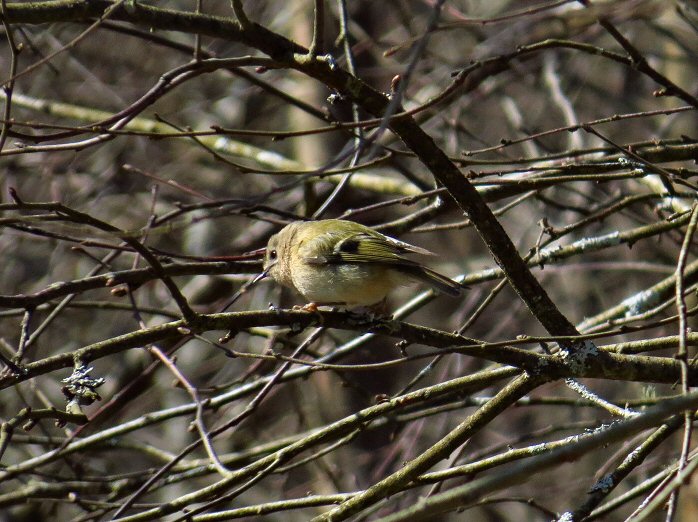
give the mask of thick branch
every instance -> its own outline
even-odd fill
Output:
[[[239,331],[254,327],[285,325],[296,331],[309,327],[322,326],[360,332],[369,332],[404,340],[412,344],[420,344],[524,369],[534,375],[543,375],[549,379],[568,377],[602,378],[616,380],[662,383],[672,383],[680,379],[680,364],[671,358],[604,353],[602,357],[594,357],[580,349],[579,355],[546,355],[506,346],[486,344],[459,335],[396,320],[377,319],[348,312],[314,312],[274,310],[201,315],[197,317],[197,332],[220,330]],[[57,354],[23,366],[24,373],[8,375],[0,379],[0,389],[63,368],[71,367],[76,360],[86,363],[134,348],[192,334],[189,327],[184,321],[175,321],[100,341],[74,351]],[[698,384],[698,368],[691,368],[689,378],[691,385]]]

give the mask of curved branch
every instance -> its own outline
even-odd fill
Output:
[[[670,358],[630,355],[603,352],[603,357],[592,357],[582,351],[578,355],[546,355],[507,346],[487,344],[460,335],[396,320],[375,318],[350,312],[273,310],[198,315],[196,325],[196,333],[219,330],[241,331],[249,328],[267,326],[288,326],[294,331],[317,326],[384,335],[407,341],[412,344],[420,344],[523,369],[534,375],[543,375],[549,379],[568,377],[605,379],[662,383],[672,383],[681,377],[680,363]],[[60,353],[26,365],[22,374],[7,375],[0,379],[0,390],[51,371],[73,366],[76,360],[86,363],[131,349],[149,344],[191,335],[193,329],[185,321],[179,320],[136,331],[95,343],[71,352]],[[690,368],[689,379],[692,385],[698,383],[698,368]]]

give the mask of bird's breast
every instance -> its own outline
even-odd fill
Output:
[[[294,267],[292,275],[293,285],[309,302],[333,304],[345,304],[351,306],[366,306],[378,303],[396,286],[400,284],[399,277],[391,270],[384,266],[372,264],[310,264],[304,263]]]

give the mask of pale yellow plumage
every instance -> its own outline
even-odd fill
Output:
[[[311,222],[293,222],[270,238],[267,246],[264,267],[278,283],[296,290],[310,302],[318,304],[332,304],[352,306],[367,306],[381,302],[393,288],[413,280],[425,282],[441,292],[456,296],[461,293],[462,285],[412,260],[405,258],[403,254],[430,254],[430,252],[379,233],[363,225],[345,220],[331,219]]]

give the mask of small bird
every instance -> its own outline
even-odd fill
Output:
[[[426,283],[441,292],[453,296],[460,296],[464,286],[415,261],[405,258],[403,254],[435,255],[429,251],[381,234],[366,226],[346,220],[328,219],[316,221],[299,221],[291,223],[269,239],[266,249],[264,264],[265,272],[280,284],[296,290],[309,302],[311,308],[315,305],[371,306],[381,302],[393,288],[417,280]]]

